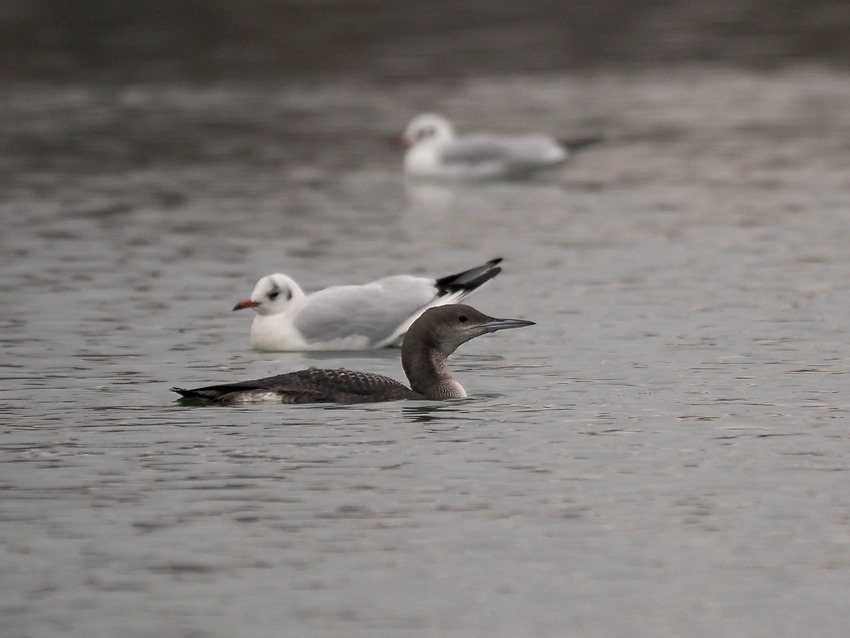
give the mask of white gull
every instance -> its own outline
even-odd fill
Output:
[[[458,302],[499,273],[501,257],[462,272],[437,279],[404,275],[391,276],[361,285],[341,285],[329,287],[307,295],[291,277],[279,273],[263,277],[257,283],[250,297],[237,303],[233,310],[252,308],[256,313],[251,328],[250,337],[252,348],[265,351],[346,350],[376,349],[399,344],[411,324],[428,308]]]
[[[560,141],[548,135],[505,135],[485,133],[458,136],[451,122],[443,116],[432,113],[426,113],[413,118],[400,137],[400,142],[407,148],[404,159],[404,170],[411,177],[464,180],[487,179],[506,179],[527,177],[543,169],[550,168],[564,161],[572,151],[598,142],[602,139],[597,136],[569,141]]]

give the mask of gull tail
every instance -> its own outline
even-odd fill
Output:
[[[601,135],[593,135],[579,138],[565,139],[559,140],[560,144],[571,153],[596,145],[605,141],[605,137]]]
[[[460,300],[485,283],[500,273],[502,269],[499,265],[503,258],[495,258],[481,265],[462,272],[437,279],[435,284],[440,297],[450,295],[456,300]]]

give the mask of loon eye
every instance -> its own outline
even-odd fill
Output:
[[[468,318],[466,315],[461,315],[458,317],[458,321],[462,323],[463,323],[467,322]]]

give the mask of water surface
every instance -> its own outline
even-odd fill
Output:
[[[679,71],[474,79],[452,86],[420,82],[389,88],[364,82],[257,85],[22,86],[4,89],[0,106],[2,356],[0,501],[0,627],[4,636],[595,636],[844,636],[850,623],[850,497],[848,493],[848,290],[850,286],[847,76],[807,67],[763,75],[695,67]],[[470,400],[346,406],[179,407],[167,388],[261,376],[312,365],[352,367],[402,377],[398,354],[258,354],[248,348],[249,315],[229,311],[262,274],[285,271],[308,288],[405,272],[447,275],[496,256],[505,256],[505,272],[470,299],[484,313],[533,319],[538,326],[475,339],[452,358]],[[608,140],[535,182],[454,187],[406,183],[388,138],[425,106],[452,114],[460,129],[543,130],[570,136],[602,132]]]

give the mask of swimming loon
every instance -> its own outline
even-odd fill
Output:
[[[402,347],[402,365],[410,384],[410,388],[391,378],[378,374],[338,369],[308,369],[250,381],[216,385],[193,389],[171,388],[183,397],[182,401],[192,403],[198,402],[230,405],[272,400],[287,404],[306,403],[356,403],[390,401],[405,399],[442,399],[467,397],[465,390],[451,375],[447,366],[447,358],[462,344],[478,336],[500,330],[535,325],[532,321],[490,317],[467,305],[454,304],[430,308],[413,323],[404,339]]]

